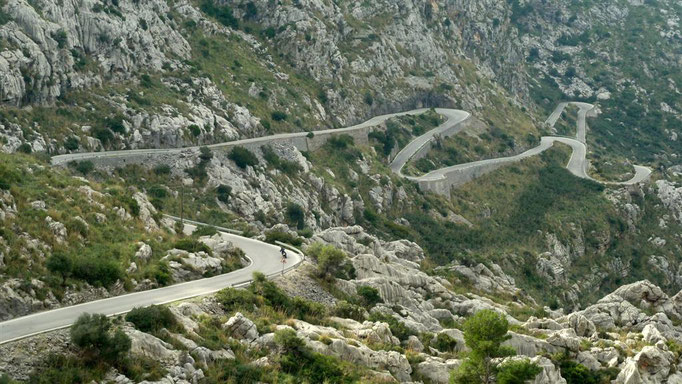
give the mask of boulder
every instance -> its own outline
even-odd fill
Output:
[[[668,376],[671,369],[671,365],[674,360],[674,355],[669,351],[662,349],[658,346],[646,346],[638,353],[633,357],[626,360],[621,367],[621,371],[613,383],[616,384],[639,384],[637,383],[647,384],[662,383]]]
[[[145,262],[149,260],[151,258],[152,254],[152,248],[147,244],[143,242],[138,242],[137,245],[138,245],[138,249],[136,253],[135,254],[135,258],[141,261]]]
[[[131,354],[143,356],[167,364],[172,364],[178,361],[181,352],[173,349],[173,346],[149,334],[148,334],[129,327],[122,329],[129,337],[131,341]]]
[[[255,341],[259,336],[259,334],[256,325],[249,319],[244,316],[241,312],[237,312],[234,316],[230,318],[227,322],[222,325],[222,328],[227,331],[230,335],[236,339],[251,342]]]
[[[421,376],[428,379],[433,383],[440,383],[445,384],[449,383],[450,372],[456,369],[461,365],[462,361],[456,359],[444,360],[438,357],[428,356],[425,360],[417,365],[416,372]]]

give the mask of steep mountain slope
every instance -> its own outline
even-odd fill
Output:
[[[589,372],[595,380],[616,379],[617,383],[676,381],[680,376],[680,289],[682,285],[682,46],[680,1],[408,0],[347,1],[333,0],[0,0],[0,283],[0,320],[120,293],[209,276],[240,267],[240,250],[212,240],[213,228],[185,238],[163,214],[183,215],[206,223],[244,230],[247,235],[312,247],[317,242],[332,244],[351,257],[334,279],[319,278],[316,263],[277,284],[288,293],[325,303],[327,309],[290,298],[263,281],[242,308],[209,299],[173,315],[184,327],[146,334],[121,321],[114,324],[133,339],[132,356],[151,355],[157,362],[141,359],[137,365],[91,367],[77,349],[49,360],[36,360],[35,349],[9,348],[0,369],[23,381],[35,366],[34,382],[49,382],[54,375],[73,373],[95,381],[160,380],[219,382],[229,380],[295,381],[284,360],[272,358],[287,344],[274,339],[274,331],[292,328],[304,345],[298,352],[320,365],[340,367],[348,380],[442,381],[467,358],[460,324],[483,307],[505,313],[515,334],[509,344],[544,368],[538,383],[581,382],[567,372]],[[85,160],[60,169],[50,167],[49,156],[75,152],[195,146],[286,132],[309,132],[346,126],[378,114],[439,105],[471,112],[472,122],[463,133],[438,141],[434,151],[411,167],[415,174],[454,163],[515,154],[536,145],[543,134],[574,134],[575,110],[567,109],[553,128],[543,123],[558,102],[570,100],[594,102],[599,113],[588,120],[587,140],[592,176],[603,180],[628,179],[634,164],[645,164],[656,170],[649,182],[629,187],[607,186],[573,177],[564,167],[570,152],[559,144],[542,155],[490,173],[444,196],[429,193],[389,171],[390,160],[408,141],[438,124],[436,112],[386,121],[361,141],[341,135],[312,150],[303,152],[288,143],[228,151],[191,148],[171,157],[98,169]],[[435,334],[456,338],[456,350],[431,347]],[[384,303],[366,304],[358,296],[368,285]],[[47,336],[46,344],[66,345],[66,335]]]

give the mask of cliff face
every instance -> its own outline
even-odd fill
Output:
[[[457,106],[487,120],[503,103],[539,122],[558,100],[582,98],[597,100],[609,119],[634,128],[618,134],[641,141],[643,150],[631,150],[614,138],[614,125],[601,127],[594,134],[597,151],[605,151],[604,141],[621,156],[670,159],[666,154],[679,149],[680,49],[679,4],[673,1],[600,3],[492,1],[434,1],[412,0],[341,3],[325,0],[273,3],[265,0],[209,2],[168,1],[97,1],[73,2],[5,0],[2,5],[0,98],[7,106],[54,105],[66,111],[59,116],[44,122],[33,113],[20,110],[0,120],[11,151],[36,138],[11,124],[30,126],[49,145],[34,149],[58,152],[113,147],[168,147],[260,135],[271,131],[314,130],[321,126],[347,125],[372,115],[422,105]],[[113,129],[113,140],[81,127],[96,127],[103,114],[122,119],[124,129]],[[82,138],[80,147],[64,147],[62,141],[72,135]],[[93,107],[102,112],[98,117],[84,113]],[[274,119],[270,111],[285,112]]]

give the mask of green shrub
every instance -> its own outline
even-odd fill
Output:
[[[311,238],[313,234],[313,230],[310,228],[305,228],[297,231],[297,234],[302,237],[305,238]]]
[[[342,300],[338,301],[332,311],[333,315],[343,318],[348,318],[356,320],[361,322],[365,320],[365,314],[366,312],[363,307]]]
[[[265,233],[266,239],[265,241],[269,243],[274,243],[278,241],[289,244],[295,246],[299,246],[303,243],[303,239],[299,237],[290,234],[286,232],[278,231],[269,231]]]
[[[616,378],[619,373],[617,369],[604,369],[593,371],[589,369],[585,366],[574,361],[568,360],[566,356],[561,356],[559,366],[562,377],[566,380],[567,384],[604,384],[609,383]]]
[[[232,9],[228,6],[220,6],[216,4],[213,0],[202,0],[200,4],[200,9],[209,16],[214,17],[217,21],[225,26],[235,29],[239,28],[239,20],[234,17]]]
[[[277,121],[283,121],[287,119],[287,115],[285,112],[279,111],[273,111],[271,114],[271,116],[272,120]]]
[[[77,321],[71,326],[70,333],[72,343],[81,350],[85,359],[91,361],[103,361],[111,363],[119,362],[125,355],[131,346],[131,342],[127,335],[118,329],[113,335],[110,334],[111,322],[106,316],[99,314],[92,315],[85,313],[79,317]]]
[[[197,238],[204,236],[212,236],[218,233],[218,231],[215,227],[207,225],[199,225],[192,233],[192,237]]]
[[[165,286],[171,283],[173,279],[171,273],[169,264],[164,261],[160,261],[155,267],[152,272],[151,277],[155,279],[161,286]]]
[[[51,272],[60,275],[62,279],[62,284],[64,284],[69,276],[71,276],[73,269],[72,260],[65,253],[61,251],[56,250],[46,259],[46,268]]]
[[[216,294],[216,298],[226,312],[231,312],[239,310],[245,310],[249,311],[253,310],[254,306],[260,306],[264,304],[263,298],[258,296],[248,289],[243,289],[227,288],[220,291]]]
[[[524,384],[536,377],[543,370],[538,365],[531,363],[527,358],[519,361],[512,361],[504,363],[497,367],[497,374],[496,376],[498,384]],[[563,370],[562,375],[563,377]]]
[[[290,329],[279,330],[275,334],[275,342],[281,346],[284,352],[280,357],[279,361],[282,371],[292,375],[303,382],[318,383],[339,383],[352,382],[357,379],[345,372],[341,367],[341,362],[336,358],[312,352],[306,347],[304,341],[297,337],[296,332]]]
[[[367,91],[364,95],[364,100],[367,105],[373,105],[374,101],[373,95],[372,95],[370,91]]]
[[[360,302],[364,307],[370,308],[374,306],[378,303],[383,302],[381,298],[377,289],[369,286],[361,286],[357,288],[357,293],[360,298]]]
[[[137,329],[144,332],[157,332],[164,328],[171,330],[176,329],[178,326],[177,320],[168,307],[156,305],[152,305],[147,307],[138,307],[134,308],[125,316],[125,320],[134,324]]]
[[[92,161],[86,160],[84,161],[71,162],[70,165],[72,164],[75,170],[79,172],[84,175],[87,175],[95,169],[94,163]]]
[[[59,50],[60,49],[65,48],[67,43],[67,32],[62,29],[60,29],[52,33],[52,38],[57,42]]]
[[[186,250],[184,251],[195,253],[202,251],[210,255],[212,252],[210,248],[205,244],[197,240],[192,238],[187,237],[178,240],[174,243],[173,247],[177,249]]]
[[[194,124],[192,124],[188,126],[188,128],[193,137],[199,137],[201,134],[201,129],[198,125]]]
[[[30,154],[32,152],[32,148],[30,144],[28,143],[22,143],[22,144],[18,146],[16,151],[20,153]]]
[[[105,124],[111,131],[115,133],[124,134],[125,132],[125,127],[123,121],[124,121],[123,116],[119,115],[116,115],[116,116],[108,118],[105,119]]]
[[[199,150],[200,150],[199,159],[200,159],[200,163],[205,164],[209,162],[213,157],[213,155],[211,149],[205,146],[201,146]]]
[[[72,258],[72,270],[71,275],[75,278],[83,280],[92,285],[107,287],[124,277],[123,271],[120,265],[117,261],[110,258],[101,258],[91,255],[80,255]]]
[[[72,136],[68,136],[70,137],[66,138],[63,145],[66,150],[73,151],[78,150],[79,146],[79,141],[76,137]]]
[[[12,20],[11,16],[5,12],[2,8],[4,7],[5,3],[6,0],[0,0],[0,26],[1,26],[7,23]]]
[[[252,152],[245,148],[240,146],[235,146],[230,152],[228,156],[229,159],[233,160],[238,167],[244,169],[248,166],[254,166],[259,163],[258,158]]]
[[[305,226],[305,212],[302,206],[292,202],[288,202],[286,210],[285,215],[289,222],[296,225],[298,229],[303,229]]]
[[[168,197],[170,195],[166,187],[162,185],[154,185],[150,187],[149,187],[147,191],[147,194],[151,197],[161,199]]]
[[[171,173],[171,169],[169,165],[165,164],[162,164],[155,167],[154,166],[153,172],[157,175],[161,176],[164,175],[168,175]]]
[[[328,139],[327,143],[331,148],[343,150],[353,146],[354,144],[354,139],[350,135],[344,134],[336,135],[332,136]]]
[[[445,333],[439,333],[436,338],[430,345],[442,352],[453,352],[457,345],[457,341]]]
[[[216,188],[216,195],[218,200],[224,203],[228,203],[231,195],[232,188],[229,186],[222,184]]]
[[[347,279],[351,279],[354,272],[347,266],[347,258],[344,252],[331,245],[326,245],[319,243],[315,243],[306,249],[308,255],[317,261],[317,276],[324,279],[342,278]]]
[[[92,130],[93,135],[96,139],[100,140],[101,144],[106,146],[108,144],[112,141],[113,141],[114,137],[113,133],[109,128],[96,126]]]
[[[301,318],[312,319],[310,318],[320,319],[327,315],[327,308],[322,304],[301,298],[302,297],[294,297],[291,301],[290,308],[287,312],[292,316],[296,318]]]

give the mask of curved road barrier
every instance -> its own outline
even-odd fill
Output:
[[[232,272],[208,278],[181,283],[165,287],[122,295],[57,309],[37,313],[5,321],[0,323],[0,344],[6,343],[49,331],[65,328],[71,325],[82,313],[99,313],[111,316],[125,313],[136,307],[146,306],[154,304],[164,304],[176,301],[214,293],[226,287],[240,287],[250,284],[253,272],[260,272],[270,277],[285,273],[297,267],[304,259],[304,255],[294,247],[286,246],[291,251],[286,264],[282,264],[278,245],[274,245],[222,231],[221,236],[243,250],[250,261],[248,266]],[[187,227],[195,227],[191,223]]]

